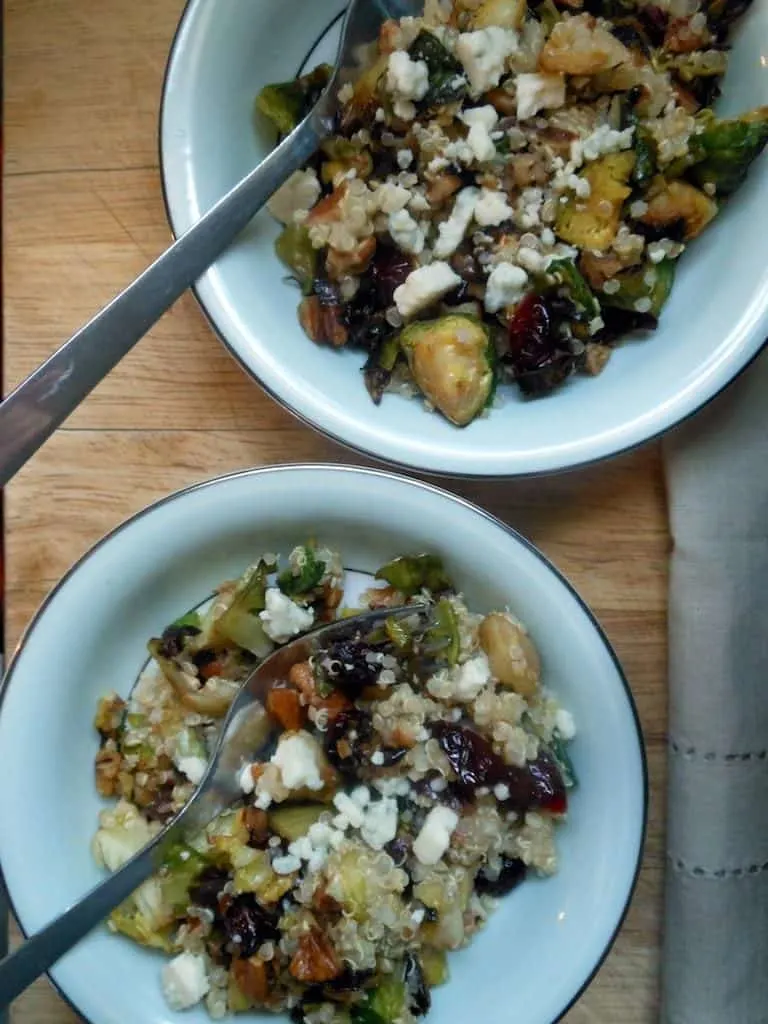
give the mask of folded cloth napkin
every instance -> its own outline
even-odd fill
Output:
[[[710,407],[666,438],[665,455],[670,519],[673,542],[669,602],[669,754],[667,872],[661,1018],[664,1024],[766,1024],[768,1020],[768,351],[764,350],[755,363]]]

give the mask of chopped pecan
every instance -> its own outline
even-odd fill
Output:
[[[121,726],[126,707],[125,701],[116,694],[116,692],[102,698],[99,702],[94,724],[103,739],[116,739]]]
[[[107,797],[117,795],[119,778],[122,765],[122,754],[116,749],[105,746],[97,753],[95,767],[96,788],[100,795]]]
[[[326,268],[331,279],[339,281],[347,275],[362,275],[368,268],[376,250],[376,238],[372,236],[363,240],[350,252],[344,252],[330,247],[326,259]]]
[[[248,997],[256,1003],[260,1005],[266,1002],[269,992],[267,969],[266,964],[257,956],[253,956],[247,959],[235,959],[232,964],[231,971],[238,988]]]
[[[267,812],[252,806],[244,808],[242,812],[242,820],[244,825],[248,832],[248,845],[255,848],[261,849],[267,845],[270,835]]]
[[[333,980],[341,974],[342,967],[338,957],[329,939],[318,928],[313,928],[308,932],[302,935],[298,941],[298,947],[289,967],[291,975],[299,981],[309,983],[321,983]]]
[[[302,327],[309,338],[318,343],[328,343],[336,347],[344,346],[348,340],[348,330],[342,321],[342,311],[339,305],[324,305],[317,295],[304,298],[299,307],[299,318]]]
[[[429,185],[426,192],[426,198],[432,207],[438,207],[442,205],[461,188],[461,180],[456,174],[440,174]]]

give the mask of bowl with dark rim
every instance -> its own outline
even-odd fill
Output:
[[[363,352],[314,345],[302,332],[296,312],[301,295],[273,251],[279,225],[263,210],[246,232],[199,281],[194,292],[213,329],[245,371],[279,402],[321,433],[380,460],[432,474],[501,477],[552,472],[587,464],[633,448],[684,420],[721,391],[758,353],[768,332],[768,245],[761,214],[768,201],[768,157],[753,165],[748,179],[717,218],[683,256],[674,289],[655,333],[623,342],[598,377],[572,377],[565,386],[545,397],[525,400],[513,386],[501,387],[502,402],[461,430],[427,409],[421,400],[390,393],[375,407],[362,382]],[[252,2],[248,0],[188,0],[172,46],[164,85],[160,127],[160,155],[165,202],[171,227],[178,236],[269,152],[275,138],[267,126],[254,118],[254,98],[266,83],[285,80],[334,57],[343,6],[342,0]],[[717,110],[727,116],[768,103],[768,4],[755,0],[735,31],[731,62]]]
[[[450,956],[451,981],[435,990],[432,1018],[451,1024],[475,1015],[494,1024],[513,1018],[524,1024],[552,1024],[578,999],[608,954],[628,908],[640,865],[646,823],[647,777],[642,733],[629,685],[600,626],[571,585],[529,542],[486,512],[445,491],[386,472],[335,466],[288,466],[244,472],[199,484],[148,507],[101,540],[71,569],[46,600],[21,639],[3,683],[0,706],[0,860],[15,913],[25,934],[34,933],[102,878],[89,847],[103,803],[93,784],[93,762],[99,741],[92,721],[99,696],[113,689],[126,696],[146,659],[146,639],[206,598],[222,580],[234,578],[266,550],[285,554],[310,536],[341,551],[346,569],[368,574],[396,554],[429,551],[440,556],[470,606],[480,611],[510,607],[526,625],[541,654],[543,679],[574,717],[578,731],[570,749],[580,784],[571,793],[567,820],[558,831],[559,871],[550,878],[533,878],[507,896],[469,947]],[[164,1003],[160,982],[161,956],[102,928],[96,930],[51,970],[52,981],[90,1024],[161,1023],[174,1017]],[[196,1024],[209,1019],[200,1005],[185,1015]]]

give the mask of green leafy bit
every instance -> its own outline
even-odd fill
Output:
[[[393,618],[389,618],[385,621],[384,628],[387,639],[401,652],[409,650],[412,646],[413,638],[411,632],[404,623]]]
[[[318,251],[312,246],[307,228],[300,224],[289,224],[284,229],[275,244],[276,253],[280,259],[292,273],[301,288],[303,294],[308,295],[312,293],[313,283],[317,273]]]
[[[714,186],[718,194],[727,195],[735,191],[744,180],[752,163],[760,154],[768,142],[768,105],[740,118],[717,121],[707,117],[702,131],[691,138],[690,147],[694,163],[688,174],[692,180],[701,187],[708,185]]]
[[[229,606],[216,622],[216,631],[224,638],[250,651],[258,657],[263,657],[272,650],[272,645],[263,628],[258,614],[266,608],[266,597],[267,579],[270,573],[275,572],[276,566],[260,560],[256,566],[248,570],[239,582],[232,601]]]
[[[304,555],[299,572],[295,575],[290,567],[280,574],[277,581],[280,589],[286,596],[293,597],[304,595],[309,593],[319,585],[327,570],[327,563],[317,558],[314,546],[306,545],[303,549]]]
[[[423,101],[430,107],[461,100],[466,95],[467,85],[462,64],[448,51],[432,33],[422,30],[408,51],[412,61],[423,61],[427,64],[429,76],[429,89]]]
[[[436,604],[434,612],[435,622],[427,631],[424,638],[425,647],[430,653],[442,657],[452,666],[457,663],[460,650],[460,636],[458,619],[453,605],[450,600],[443,598]]]
[[[555,277],[566,291],[574,304],[590,319],[599,315],[600,311],[599,303],[573,261],[568,258],[551,262],[546,271]]]
[[[332,70],[331,65],[320,65],[308,74],[290,82],[271,84],[262,89],[256,101],[257,109],[273,123],[281,136],[288,135],[303,119],[316,102],[328,83]]]
[[[602,299],[604,305],[633,312],[646,313],[658,318],[672,290],[675,272],[675,262],[670,259],[664,259],[659,264],[647,263],[639,268],[622,272],[613,279],[619,283],[619,290],[610,294],[603,294]]]
[[[424,588],[435,594],[453,588],[450,578],[446,574],[442,560],[439,556],[424,553],[412,556],[401,556],[380,567],[375,575],[375,579],[384,580],[407,597],[413,596]]]
[[[578,777],[576,773],[570,756],[567,747],[567,743],[556,729],[549,745],[550,750],[560,770],[564,783],[567,788],[575,788],[578,784]]]
[[[379,404],[389,383],[401,352],[398,334],[392,334],[378,349],[371,354],[364,367],[364,378],[367,389],[375,404]]]
[[[179,628],[188,627],[200,630],[201,628],[201,617],[198,611],[194,610],[186,613],[172,623],[172,628]]]
[[[160,877],[164,902],[172,908],[175,914],[179,915],[184,913],[189,903],[189,890],[207,864],[202,856],[193,849],[184,844],[180,844],[174,848],[166,859]]]

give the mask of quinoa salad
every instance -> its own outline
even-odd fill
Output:
[[[711,111],[727,67],[729,29],[751,0],[426,0],[423,16],[385,22],[353,81],[340,87],[335,131],[306,168],[295,173],[268,204],[282,228],[276,252],[301,287],[299,321],[314,343],[364,352],[363,378],[374,403],[390,391],[418,396],[458,427],[467,425],[501,399],[498,384],[512,384],[524,397],[550,394],[574,374],[596,375],[603,369],[616,343],[630,332],[654,330],[673,286],[677,260],[736,190],[768,140],[768,106],[725,121]],[[306,114],[326,86],[332,69],[325,64],[294,81],[265,87],[256,105],[284,138]]]
[[[245,676],[274,648],[319,624],[365,610],[419,603],[429,612],[387,620],[363,636],[356,626],[294,666],[268,698],[267,711],[280,729],[270,759],[244,763],[238,779],[243,797],[192,841],[173,850],[162,869],[111,915],[108,928],[170,957],[160,973],[168,1008],[180,1011],[203,1002],[213,1018],[257,1008],[286,1013],[306,1024],[407,1024],[429,1012],[432,988],[449,981],[448,953],[469,944],[501,898],[533,876],[549,876],[557,870],[556,830],[566,820],[569,791],[577,782],[567,747],[576,732],[572,716],[549,693],[535,644],[509,608],[480,615],[468,608],[436,555],[400,556],[381,567],[370,587],[350,608],[345,601],[341,554],[310,542],[294,549],[281,568],[275,555],[265,555],[238,580],[222,583],[206,610],[185,615],[149,642],[151,660],[127,701],[113,693],[100,700],[95,722],[101,740],[95,766],[97,791],[113,801],[102,813],[93,844],[94,857],[107,870],[117,870],[181,809],[201,779],[227,709]]]

